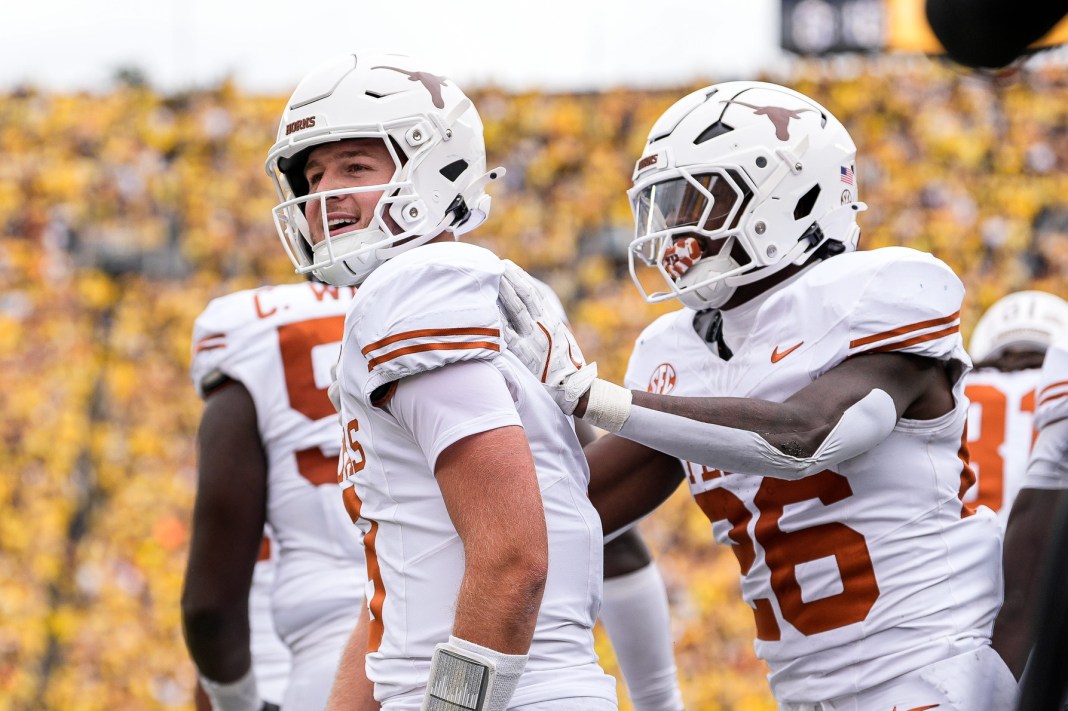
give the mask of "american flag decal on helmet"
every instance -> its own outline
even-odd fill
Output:
[[[854,170],[849,166],[840,166],[840,179],[842,183],[852,186],[855,181]]]

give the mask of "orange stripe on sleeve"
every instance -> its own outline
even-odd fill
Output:
[[[409,339],[433,336],[461,336],[465,335],[499,337],[500,333],[499,329],[472,327],[460,327],[458,328],[422,329],[398,333],[369,344],[362,349],[362,354],[366,356],[371,352],[396,342]]]
[[[919,343],[934,340],[959,332],[959,324],[936,332],[925,334],[901,341],[887,344],[871,349],[865,352],[872,353],[885,352],[898,350]]]
[[[368,363],[368,370],[372,371],[375,366],[393,359],[412,353],[441,350],[485,349],[500,352],[500,347],[497,343],[489,342],[479,342],[462,341],[458,342],[441,342],[420,344],[397,349],[372,359]]]
[[[1056,388],[1068,385],[1068,379],[1063,381],[1055,382],[1044,388],[1042,390],[1038,395],[1039,401],[1050,391]]]
[[[203,337],[197,342],[194,349],[194,353],[225,347],[225,334],[214,334]]]
[[[1068,392],[1061,392],[1063,393],[1054,394],[1044,398],[1041,398],[1038,402],[1038,406],[1040,407],[1048,403],[1068,396]]]
[[[949,323],[958,319],[960,315],[960,310],[948,316],[915,323],[857,339],[850,342],[849,346],[851,349],[886,339],[924,329]]]

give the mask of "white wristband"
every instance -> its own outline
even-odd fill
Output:
[[[440,643],[436,646],[431,662],[431,669],[421,711],[506,711],[509,702],[516,689],[528,659],[528,655],[512,655],[501,653],[451,635],[448,643]]]
[[[211,701],[214,711],[261,711],[263,702],[258,692],[256,680],[251,667],[246,674],[234,682],[224,683],[213,681],[199,673],[199,680],[201,685]]]
[[[633,396],[630,390],[600,379],[595,379],[590,387],[586,410],[582,419],[591,424],[612,433],[618,433],[630,415],[632,400]]]

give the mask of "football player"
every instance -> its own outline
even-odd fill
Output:
[[[591,495],[608,532],[647,513],[684,481],[710,520],[715,539],[732,547],[740,563],[742,595],[755,611],[757,654],[769,663],[771,688],[782,709],[1005,709],[1011,704],[1016,680],[990,646],[990,627],[1001,600],[999,524],[990,509],[971,510],[959,499],[973,477],[962,453],[967,406],[963,377],[971,366],[958,330],[963,285],[947,266],[928,254],[897,247],[858,253],[856,146],[841,123],[825,107],[790,89],[760,82],[731,82],[700,89],[676,103],[655,123],[636,167],[630,197],[636,220],[636,237],[630,248],[632,276],[649,302],[680,298],[685,307],[656,320],[638,337],[623,388],[596,378],[595,365],[582,363],[564,327],[547,316],[519,269],[509,266],[501,303],[510,323],[509,347],[542,381],[562,409],[611,432],[585,449],[591,469]],[[645,390],[653,378],[672,384],[669,395]],[[653,291],[645,270],[665,286]]]
[[[182,598],[183,624],[188,647],[215,711],[259,711],[263,699],[280,702],[283,708],[324,709],[337,663],[363,601],[364,563],[361,544],[336,493],[341,428],[329,398],[330,368],[337,361],[345,312],[355,291],[308,282],[238,292],[212,301],[195,323],[191,372],[195,387],[205,402],[198,438],[198,484],[189,557]],[[275,630],[290,652],[291,668],[283,696],[261,684],[250,661],[249,592],[267,523],[277,552],[269,603]]]
[[[1035,634],[1035,625],[1045,623],[1034,616],[1039,585],[1045,574],[1042,567],[1045,552],[1049,547],[1056,513],[1068,488],[1068,337],[1063,335],[1047,350],[1035,394],[1035,423],[1038,433],[1027,467],[1023,485],[1012,507],[1005,538],[1004,562],[1005,582],[1005,602],[996,619],[994,645],[1017,677],[1022,674]],[[1063,567],[1063,561],[1056,561],[1057,567]]]
[[[599,517],[587,498],[588,470],[572,425],[532,375],[504,346],[496,298],[505,264],[488,250],[455,240],[484,222],[491,203],[483,188],[505,171],[486,170],[482,123],[473,104],[449,77],[405,55],[358,53],[331,61],[308,74],[288,101],[266,165],[282,200],[273,210],[280,237],[296,268],[337,286],[360,286],[347,311],[336,388],[344,432],[340,477],[344,501],[362,534],[367,558],[366,606],[339,668],[330,708],[437,709],[615,709],[615,683],[597,664],[591,630],[601,602],[603,537]]]
[[[969,400],[968,441],[971,465],[977,479],[976,484],[965,494],[964,501],[970,505],[985,505],[996,511],[1003,526],[1007,520],[1012,503],[1022,484],[1032,441],[1036,390],[1044,356],[1050,344],[1058,334],[1068,333],[1068,302],[1052,294],[1038,291],[1022,291],[1009,294],[996,302],[983,314],[973,330],[968,351],[975,368],[966,378],[965,393]]]

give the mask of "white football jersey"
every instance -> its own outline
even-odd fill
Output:
[[[1035,433],[1033,425],[1036,393],[1040,370],[1036,368],[1004,373],[994,368],[980,368],[969,373],[965,381],[965,393],[970,403],[968,418],[967,437],[971,465],[977,481],[965,494],[964,503],[973,506],[985,505],[997,512],[1002,528],[1006,524],[1011,505],[1022,485]]]
[[[900,420],[889,437],[869,452],[797,481],[723,472],[683,461],[692,495],[711,520],[714,539],[732,547],[740,563],[742,595],[756,615],[756,653],[769,664],[772,691],[781,702],[817,702],[866,689],[910,671],[988,643],[993,617],[1001,601],[1000,534],[995,515],[986,508],[975,513],[959,499],[973,478],[962,447],[967,409],[962,377],[971,366],[958,332],[963,285],[941,261],[910,249],[888,248],[837,256],[815,265],[765,298],[753,316],[752,328],[734,344],[732,358],[723,361],[694,330],[695,311],[684,309],[659,318],[640,336],[628,367],[627,387],[685,396],[745,397],[781,402],[851,356],[882,352],[912,353],[944,361],[954,378],[955,409],[934,421]]]
[[[1062,338],[1054,342],[1046,352],[1037,389],[1035,425],[1039,430],[1054,422],[1068,418],[1068,339]]]
[[[271,603],[276,631],[292,649],[310,636],[325,619],[335,619],[337,609],[353,609],[352,619],[332,624],[354,625],[361,601],[365,567],[360,541],[337,494],[336,486],[341,434],[337,415],[326,393],[331,381],[330,370],[338,358],[345,314],[355,290],[307,282],[238,292],[213,300],[195,323],[192,380],[202,395],[224,376],[242,383],[252,396],[268,465],[267,517],[278,551]]]
[[[273,543],[269,526],[265,526],[260,552],[254,570],[249,596],[250,649],[252,660],[252,666],[259,693],[265,701],[280,705],[284,697],[291,666],[290,652],[275,631],[270,602],[271,592],[273,588],[277,558],[277,545]]]
[[[599,668],[591,634],[600,605],[602,581],[602,533],[598,515],[587,498],[589,471],[569,418],[563,415],[535,378],[504,346],[497,300],[503,263],[489,251],[464,242],[445,242],[423,246],[397,256],[375,270],[360,288],[347,318],[339,376],[346,427],[342,487],[354,519],[363,531],[369,574],[366,596],[372,617],[366,669],[378,699],[389,709],[419,709],[435,645],[449,638],[464,567],[464,549],[446,509],[432,468],[438,454],[460,438],[506,425],[521,424],[529,441],[541,489],[549,539],[549,572],[526,668],[510,704],[519,705],[579,695],[615,699],[615,681]],[[456,378],[472,360],[507,385],[502,411],[442,425],[448,429],[427,450],[426,435],[405,424],[385,405],[401,378],[431,371]],[[459,386],[455,407],[469,411],[480,406],[465,400]]]
[[[1068,417],[1068,339],[1062,339],[1053,343],[1046,353],[1037,390],[1036,426],[1040,433],[1036,440],[1028,465],[1025,486],[1038,489],[1068,489],[1068,428],[1064,425]]]

